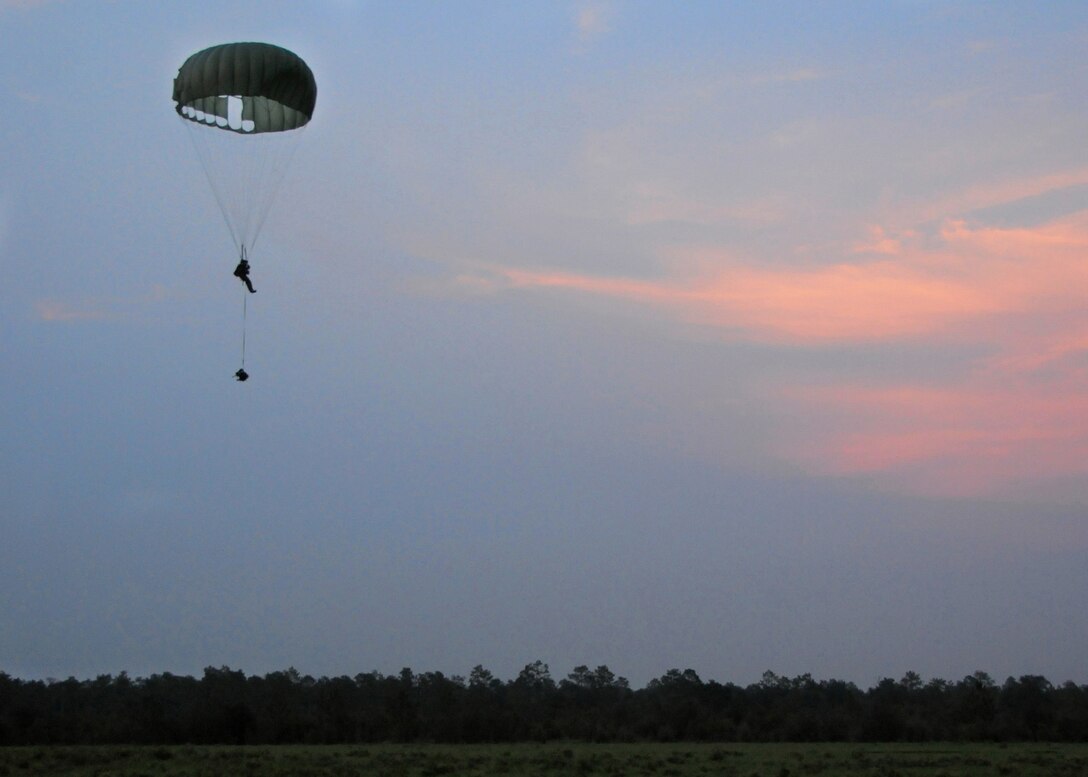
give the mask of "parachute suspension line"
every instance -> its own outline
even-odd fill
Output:
[[[218,207],[236,248],[240,249],[244,242],[249,249],[254,247],[294,158],[305,126],[288,132],[264,133],[252,137],[208,127],[182,118],[188,134]]]
[[[296,154],[301,136],[307,126],[303,126],[288,133],[278,133],[266,143],[261,151],[261,157],[253,167],[253,175],[247,188],[247,198],[253,193],[254,201],[251,205],[247,199],[247,211],[252,214],[250,247],[254,246],[271,210],[279,190]],[[264,197],[256,198],[258,192],[268,192]]]
[[[212,173],[213,162],[209,139],[193,122],[181,118],[192,143],[216,201],[232,239],[236,246],[240,245],[240,237],[237,233],[230,217],[230,211],[225,201],[224,194],[217,182],[217,177]]]

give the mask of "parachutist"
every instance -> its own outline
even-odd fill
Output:
[[[247,250],[254,244],[301,129],[312,120],[318,87],[309,66],[295,53],[275,45],[251,41],[215,45],[197,52],[185,59],[173,81],[173,99],[178,117],[191,132],[193,144],[238,253],[239,261],[232,274],[246,285],[241,308],[241,366],[234,376],[241,383],[250,378],[244,369],[246,349],[246,315],[249,295],[256,291],[251,280]]]
[[[233,273],[233,275],[243,281],[250,293],[255,293],[255,290],[250,278],[249,278],[250,266],[247,260],[243,258],[236,267]]]

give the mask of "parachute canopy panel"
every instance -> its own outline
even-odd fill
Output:
[[[311,120],[316,100],[316,82],[310,69],[300,57],[286,49],[266,43],[244,42],[214,46],[191,55],[181,67],[174,81],[173,97],[177,112],[182,118],[211,127],[244,134],[288,131],[302,127]]]

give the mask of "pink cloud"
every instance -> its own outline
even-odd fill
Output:
[[[716,249],[674,251],[671,276],[652,280],[502,268],[494,270],[514,286],[567,290],[625,299],[632,302],[666,309],[686,321],[720,327],[734,337],[797,343],[835,342],[854,343],[902,339],[979,337],[1000,342],[1015,337],[1015,332],[995,331],[988,335],[971,329],[972,324],[997,316],[1031,314],[1047,318],[1071,309],[1079,310],[1088,279],[1088,213],[1076,218],[1033,229],[974,228],[962,221],[947,221],[937,245],[928,245],[912,231],[892,237],[881,227],[870,228],[870,242],[856,243],[844,256],[868,253],[884,257],[876,260],[855,259],[824,266],[772,269],[746,264]]]
[[[790,388],[781,399],[807,417],[839,419],[835,425],[810,424],[778,449],[781,455],[823,473],[887,476],[912,489],[948,493],[995,493],[1011,486],[1088,473],[1088,215],[1087,211],[1039,227],[1011,229],[973,225],[963,220],[947,220],[936,237],[875,225],[866,238],[844,248],[839,262],[821,266],[769,267],[744,262],[720,249],[674,249],[664,278],[640,279],[512,269],[497,271],[513,286],[611,297],[664,312],[682,321],[718,329],[724,339],[787,343],[793,346],[915,343],[934,348],[966,344],[985,354],[932,386],[918,385],[861,387],[849,384],[819,389]],[[1009,187],[1002,196],[1037,189],[1039,184]],[[1050,176],[1050,185],[1066,185],[1071,176]]]
[[[69,322],[89,320],[101,320],[107,318],[108,314],[92,307],[78,307],[63,301],[53,299],[39,300],[35,305],[36,312],[40,320],[50,322]]]
[[[891,223],[913,225],[963,216],[977,210],[1016,202],[1066,188],[1088,184],[1088,168],[981,184],[942,197],[905,205],[895,205],[884,214],[884,219]]]
[[[936,389],[914,386],[873,388],[850,385],[824,389],[796,389],[786,392],[788,399],[811,411],[823,412],[827,427],[820,432],[784,442],[781,453],[813,470],[832,475],[890,475],[909,490],[961,495],[1015,493],[1035,482],[1088,474],[1088,395],[1067,385],[1045,387],[988,383],[982,386],[966,385]]]
[[[869,234],[868,239],[856,242],[852,249],[855,254],[879,254],[891,256],[899,255],[903,248],[903,238],[912,239],[918,236],[912,231],[908,231],[900,235],[894,235],[887,229],[878,225],[871,225],[868,230]]]
[[[612,13],[611,5],[600,2],[596,2],[583,5],[578,9],[576,20],[576,26],[579,34],[582,39],[592,38],[602,34],[608,30]]]
[[[36,302],[34,306],[38,320],[57,323],[70,323],[82,321],[97,321],[122,318],[150,305],[160,303],[168,297],[168,292],[162,285],[156,284],[147,292],[131,298],[87,298],[75,302],[51,298],[43,299]]]
[[[507,270],[503,272],[514,286],[562,289],[626,299],[632,302],[667,309],[685,321],[722,328],[735,336],[764,341],[811,343],[833,341],[861,342],[922,335],[968,317],[996,311],[997,306],[987,295],[963,279],[894,261],[885,261],[795,269],[769,270],[740,264],[714,251],[688,253],[676,276],[659,281],[586,276],[568,273]]]

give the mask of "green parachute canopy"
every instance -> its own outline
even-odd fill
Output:
[[[173,81],[173,98],[177,115],[188,132],[216,200],[240,256],[252,258],[252,250],[285,175],[300,135],[313,117],[317,91],[314,76],[307,64],[292,51],[268,43],[242,42],[212,46],[187,57]]]
[[[317,92],[315,79],[308,65],[293,52],[271,44],[254,42],[242,42],[217,45],[193,54],[182,65],[174,82],[173,98],[179,115],[191,121],[234,132],[247,134],[288,131],[302,127],[312,118]]]

